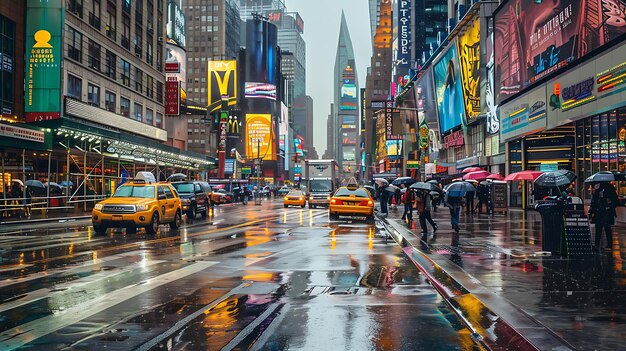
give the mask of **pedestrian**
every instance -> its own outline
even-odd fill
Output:
[[[380,200],[381,214],[385,218],[388,214],[388,208],[389,194],[390,194],[383,186],[379,187],[380,192],[379,196]]]
[[[417,206],[419,213],[420,226],[422,230],[422,234],[426,234],[428,232],[427,227],[427,221],[432,227],[434,232],[436,232],[438,228],[437,224],[433,220],[431,215],[432,207],[432,197],[429,192],[424,192],[416,198]]]
[[[468,214],[473,214],[474,212],[474,202],[475,192],[473,191],[468,191],[465,196],[466,200],[466,206],[465,213]]]
[[[592,197],[589,211],[592,221],[595,225],[596,232],[595,235],[595,243],[594,250],[599,250],[603,230],[606,236],[607,244],[606,251],[612,251],[612,231],[611,227],[615,222],[617,201],[618,201],[615,189],[610,183],[599,183],[594,185],[594,191]]]
[[[487,191],[488,193],[487,185],[479,185],[477,189],[478,204],[477,205],[475,209],[480,214],[482,214],[483,210],[483,206],[485,206],[487,202]]]
[[[393,199],[395,203],[395,207],[391,207],[396,210],[401,201],[401,196],[402,194],[400,188],[396,188],[393,195]]]
[[[404,211],[402,216],[402,220],[407,220],[408,225],[409,224],[413,221],[412,214],[415,197],[415,193],[410,189],[406,189],[405,193],[403,195],[402,200],[404,204]]]
[[[451,225],[455,232],[459,232],[460,229],[459,224],[460,211],[462,206],[464,205],[464,198],[461,196],[451,196],[447,193],[445,196],[445,205],[449,208],[451,217]]]

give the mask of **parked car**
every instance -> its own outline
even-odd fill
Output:
[[[210,206],[210,198],[201,185],[199,181],[182,181],[172,183],[172,185],[177,191],[181,199],[182,208],[184,213],[186,213],[188,218],[195,219],[197,214],[201,214],[202,218],[206,218],[208,214],[208,210]]]
[[[139,172],[133,181],[125,183],[118,187],[113,196],[96,204],[92,212],[92,223],[96,234],[105,234],[108,228],[126,228],[127,232],[134,233],[139,226],[145,228],[147,233],[152,234],[156,233],[160,224],[168,223],[173,230],[180,227],[182,219],[182,208],[181,201],[175,188],[170,183],[157,183],[153,175],[148,172]]]

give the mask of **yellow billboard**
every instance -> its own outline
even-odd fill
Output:
[[[227,98],[229,106],[237,104],[237,65],[235,60],[230,60],[226,61],[208,61],[208,101],[209,111],[213,112],[220,109],[222,98]]]
[[[246,114],[246,154],[247,158],[252,158],[256,159],[260,157],[264,160],[275,160],[276,156],[274,150],[273,136],[271,116],[270,114]]]
[[[480,74],[480,22],[478,18],[474,18],[470,24],[465,28],[465,32],[458,36],[458,51],[462,86],[466,115],[465,124],[467,125],[477,121],[480,111],[480,88],[479,84]]]

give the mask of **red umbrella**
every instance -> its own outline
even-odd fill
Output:
[[[490,175],[486,178],[488,179],[497,180],[502,180],[505,178],[500,174],[495,173]]]
[[[464,174],[471,173],[469,172],[474,172],[483,171],[483,169],[479,167],[470,167],[465,169],[461,172]]]
[[[466,174],[463,176],[463,180],[474,180],[479,181],[487,179],[487,177],[492,173],[482,170],[478,171],[472,172]]]
[[[544,173],[545,172],[537,171],[526,170],[526,171],[517,172],[509,174],[509,175],[504,178],[505,181],[509,181],[528,180],[533,181],[540,175]]]

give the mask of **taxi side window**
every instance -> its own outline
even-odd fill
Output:
[[[165,200],[167,198],[165,193],[164,188],[163,186],[159,186],[158,189],[158,199],[161,200]]]
[[[163,188],[168,199],[173,198],[177,198],[168,186],[164,186]]]

